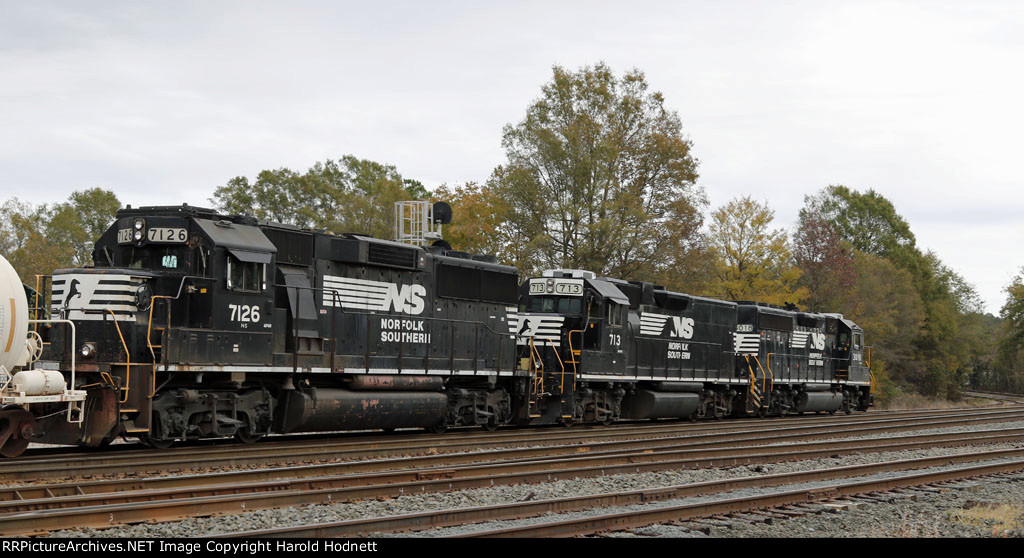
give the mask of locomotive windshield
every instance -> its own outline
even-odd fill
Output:
[[[143,248],[129,247],[124,248],[124,256],[129,268],[163,271],[184,271],[187,255],[183,246],[155,247],[148,246]]]
[[[582,313],[582,299],[579,297],[553,297],[542,296],[530,298],[526,303],[520,304],[520,311],[547,313],[578,314]]]

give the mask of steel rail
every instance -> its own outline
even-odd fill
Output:
[[[766,420],[757,418],[733,419],[727,422],[711,421],[696,423],[680,420],[639,423],[623,423],[610,426],[578,425],[569,430],[559,427],[521,428],[496,432],[484,432],[467,429],[440,435],[420,433],[382,435],[378,432],[345,433],[345,439],[339,440],[320,435],[312,437],[306,435],[282,436],[248,445],[212,440],[195,441],[185,445],[162,450],[140,448],[136,445],[121,445],[86,451],[51,448],[38,448],[19,457],[0,460],[0,475],[9,471],[37,464],[58,462],[63,465],[113,463],[151,457],[155,454],[182,457],[206,457],[217,454],[237,454],[240,450],[253,455],[276,455],[283,450],[293,452],[309,449],[325,452],[335,449],[375,449],[388,447],[431,448],[434,452],[449,445],[456,447],[474,443],[522,442],[526,436],[533,442],[588,439],[621,436],[633,432],[639,435],[649,435],[659,431],[688,433],[721,430],[733,430],[740,426],[773,430],[780,425],[857,424],[879,420],[920,417],[942,417],[980,415],[1014,410],[1004,407],[997,410],[986,408],[969,408],[950,410],[884,411],[853,415],[813,415],[801,417],[790,416]]]
[[[845,447],[838,447],[833,443],[818,443],[815,450],[804,445],[766,452],[761,448],[747,448],[746,455],[736,449],[726,450],[732,457],[689,456],[670,460],[658,459],[659,454],[619,455],[601,463],[588,456],[573,460],[541,461],[429,471],[412,471],[403,475],[391,474],[315,479],[294,483],[259,483],[243,486],[238,484],[178,491],[143,491],[139,493],[104,493],[91,498],[80,497],[84,507],[0,514],[0,534],[28,534],[65,528],[69,525],[99,527],[142,521],[168,521],[196,515],[223,515],[258,509],[318,503],[338,503],[360,499],[457,490],[506,484],[599,476],[618,473],[733,465],[888,451],[933,445],[967,445],[1024,440],[1024,431],[1009,435],[979,436],[973,433],[938,438],[934,435],[921,436],[931,440],[901,441],[896,443],[867,445],[852,443]],[[18,505],[39,506],[41,502],[11,502],[16,509]]]
[[[411,457],[408,451],[362,450],[351,452],[332,452],[333,459],[352,459],[340,464],[352,471],[374,471],[396,466],[402,467],[479,462],[489,460],[589,453],[611,448],[623,450],[640,447],[647,449],[684,445],[698,447],[744,441],[763,444],[787,440],[795,441],[873,433],[877,434],[972,424],[1019,421],[1024,420],[1024,410],[1006,410],[995,412],[922,421],[914,419],[892,419],[871,421],[867,426],[835,428],[828,424],[809,426],[805,425],[782,428],[760,428],[746,431],[710,432],[663,437],[642,437],[621,441],[598,440],[594,443],[530,447],[530,440],[521,440],[512,447],[467,453],[445,453],[429,448]],[[267,460],[260,456],[245,455],[219,456],[207,461],[191,456],[168,456],[158,452],[147,460],[138,459],[130,463],[91,465],[64,464],[57,462],[0,471],[5,480],[37,481],[43,479],[63,479],[97,475],[154,473],[161,474],[215,467],[253,465],[267,465]],[[275,456],[271,462],[310,462],[306,453],[295,456]],[[331,467],[339,463],[318,463],[308,467]],[[469,450],[479,450],[481,444],[470,444]],[[396,453],[405,457],[390,457]]]
[[[798,490],[755,496],[618,513],[478,532],[455,536],[460,537],[572,537],[617,530],[636,528],[660,523],[785,506],[833,500],[839,498],[998,474],[1024,471],[1024,459],[1006,463],[979,465],[935,472],[918,473],[883,479],[848,482],[810,490]]]
[[[275,480],[251,480],[237,474],[215,479],[205,476],[186,477],[172,486],[148,484],[139,485],[136,481],[101,483],[88,486],[89,490],[60,496],[53,494],[50,488],[29,487],[12,492],[22,498],[9,500],[0,505],[0,514],[113,504],[125,504],[150,501],[285,490],[352,489],[339,497],[345,500],[402,496],[408,494],[457,490],[500,484],[539,482],[570,476],[575,478],[671,469],[691,469],[744,464],[787,461],[863,453],[873,453],[942,446],[946,447],[1016,442],[1024,440],[1024,428],[951,435],[930,435],[894,438],[886,442],[866,445],[861,441],[848,441],[844,443],[822,442],[783,445],[767,448],[756,446],[650,454],[646,453],[580,457],[552,461],[537,461],[472,465],[451,469],[347,475],[299,476]],[[500,483],[490,481],[495,476],[501,476]]]
[[[518,519],[552,513],[564,513],[606,507],[624,506],[723,493],[746,488],[774,487],[860,476],[884,472],[900,471],[1012,457],[1024,457],[1024,448],[1009,449],[883,462],[797,472],[742,477],[639,490],[484,506],[449,509],[417,513],[280,528],[206,535],[212,538],[242,537],[313,538],[371,535],[377,533],[411,531],[440,528],[493,521]],[[713,511],[707,515],[714,515],[721,512]]]

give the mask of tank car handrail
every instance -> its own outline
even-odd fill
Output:
[[[76,339],[76,327],[73,321],[65,319],[31,319],[26,322],[30,324],[53,323],[60,323],[71,327],[71,345],[73,350],[71,352],[71,384],[70,382],[71,389],[74,389],[74,384],[76,377],[76,358],[77,354]]]

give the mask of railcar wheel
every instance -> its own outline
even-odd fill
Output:
[[[173,439],[156,439],[151,437],[147,434],[142,434],[139,438],[142,443],[152,448],[161,450],[166,449],[172,446],[175,440]]]
[[[11,406],[0,409],[0,454],[4,457],[16,457],[22,454],[29,445],[33,432],[34,417],[31,413],[17,406]]]
[[[165,439],[161,438],[154,438],[151,434],[157,431],[162,431],[160,418],[158,413],[154,412],[153,415],[149,433],[144,433],[139,435],[139,440],[144,444],[155,449],[167,449],[176,441],[172,438]]]
[[[265,433],[250,434],[248,427],[237,429],[234,435],[235,439],[245,444],[252,444],[257,442],[265,436]]]

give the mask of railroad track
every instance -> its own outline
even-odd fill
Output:
[[[581,536],[610,531],[641,527],[654,524],[727,514],[739,513],[818,502],[828,502],[850,497],[974,478],[1024,471],[1024,460],[1016,459],[1010,462],[960,467],[948,470],[902,475],[892,478],[838,483],[810,490],[806,489],[772,493],[757,496],[720,500],[711,502],[670,506],[645,510],[634,510],[624,513],[616,513],[558,521],[544,521],[536,524],[476,532],[463,536],[496,538],[505,537],[562,537]]]
[[[834,425],[741,432],[711,432],[683,437],[613,442],[602,441],[575,446],[494,450],[490,452],[428,456],[407,459],[381,460],[230,472],[205,475],[86,482],[73,485],[58,484],[8,488],[0,492],[0,534],[32,534],[63,528],[69,525],[99,527],[144,521],[166,521],[198,515],[214,515],[314,503],[331,503],[481,487],[661,470],[715,467],[836,456],[916,448],[1024,441],[1024,429],[1000,429],[958,434],[928,434],[873,441],[835,438],[961,425],[966,421],[976,424],[1023,420],[1024,410],[968,414],[939,420],[930,416],[909,425],[906,418],[877,419],[856,429]],[[455,458],[465,456],[464,465],[454,466]]]
[[[986,399],[990,399],[999,402],[1014,404],[1019,404],[1024,402],[1024,395],[1018,394],[972,390],[963,392],[964,397],[970,397]]]
[[[910,474],[892,478],[840,483],[821,488],[774,492],[739,498],[716,499],[706,502],[655,507],[647,510],[632,509],[623,513],[608,513],[582,518],[566,519],[555,516],[532,524],[496,529],[484,529],[454,536],[479,537],[532,537],[577,536],[642,527],[653,524],[756,511],[815,502],[831,502],[840,498],[990,475],[1024,471],[1024,448],[1017,448],[832,468],[768,475],[757,475],[658,488],[487,506],[471,507],[313,525],[229,533],[213,537],[327,537],[360,536],[408,531],[419,531],[494,521],[504,521],[605,508],[641,505],[687,498],[702,497],[744,489],[776,487],[857,477],[886,472],[901,471],[1010,458],[1009,462],[960,467],[950,470]]]
[[[878,433],[962,424],[1024,420],[1023,406],[1019,408],[968,410],[952,414],[948,411],[922,411],[867,415],[810,417],[734,423],[713,422],[695,425],[687,422],[660,423],[574,430],[549,429],[487,433],[481,432],[459,436],[424,436],[376,437],[354,440],[281,442],[243,446],[224,445],[180,448],[169,450],[131,450],[112,453],[78,453],[66,455],[27,456],[0,461],[0,478],[9,483],[108,475],[164,474],[187,471],[202,472],[212,469],[263,466],[280,463],[299,464],[363,460],[367,471],[391,465],[381,459],[389,457],[421,456],[420,465],[470,462],[489,452],[505,452],[524,458],[561,452],[568,454],[600,448],[600,443],[649,447],[692,442],[719,437],[728,432],[733,442],[746,440],[754,443],[770,434],[789,433],[793,440],[844,434],[870,425]]]

